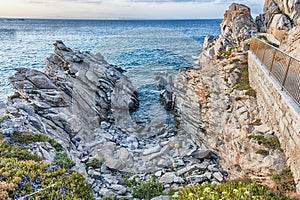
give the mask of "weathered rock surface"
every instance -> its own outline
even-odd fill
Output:
[[[250,11],[250,8],[244,5],[240,4],[233,3],[225,13],[224,18],[221,25],[221,31],[222,33],[218,39],[216,39],[211,36],[207,36],[204,42],[203,51],[206,57],[210,59],[222,52],[224,52],[228,50],[232,47],[238,46],[244,41],[248,39],[257,32],[257,28],[255,23],[252,18]],[[200,66],[202,62],[207,63],[207,61],[200,59]]]
[[[193,184],[199,184],[205,181],[217,182],[226,179],[227,173],[218,167],[219,158],[213,151],[199,148],[184,131],[179,131],[156,127],[146,127],[148,135],[143,135],[137,127],[119,127],[118,120],[124,118],[115,118],[115,113],[128,115],[130,110],[134,110],[138,105],[137,96],[130,82],[121,72],[120,68],[108,64],[100,54],[94,55],[88,52],[74,51],[67,47],[59,40],[55,45],[55,52],[46,61],[46,68],[45,72],[24,68],[19,68],[14,76],[9,79],[17,93],[10,98],[8,103],[1,104],[0,118],[7,119],[0,123],[0,130],[7,139],[17,133],[31,132],[33,133],[42,132],[55,139],[64,147],[72,161],[76,164],[72,169],[85,174],[88,181],[93,189],[95,198],[100,199],[104,196],[109,196],[121,198],[132,198],[129,187],[124,186],[124,173],[139,177],[136,181],[141,182],[150,181],[154,173],[163,184],[166,190],[177,189],[183,184],[190,184],[189,175],[202,177],[193,179]],[[53,161],[56,152],[50,144],[37,142],[29,147],[32,153],[42,156],[49,162]],[[173,97],[166,96],[166,100],[174,104]],[[169,86],[167,82],[162,81],[163,87],[169,90]],[[211,176],[218,171],[220,176]],[[184,171],[187,167],[190,171]]]
[[[280,30],[289,30],[298,24],[299,26],[300,8],[300,1],[298,0],[288,0],[290,1],[282,0],[266,0],[264,6],[264,13],[257,17],[256,21],[258,26],[259,32],[272,32],[274,28],[275,29]]]
[[[300,59],[300,24],[289,31],[288,34],[285,35],[285,37],[281,43],[280,48],[286,52],[292,55],[298,59]]]
[[[249,47],[249,42],[247,39],[251,37],[251,33],[256,33],[256,27],[253,23],[249,8],[242,5],[232,4],[226,13],[222,25],[222,35],[217,40],[211,36],[207,36],[205,40],[203,51],[200,56],[200,60],[201,70],[191,70],[187,72],[182,72],[178,75],[173,77],[170,84],[175,96],[175,108],[180,126],[190,134],[198,146],[216,150],[220,157],[222,167],[228,171],[229,175],[229,179],[241,178],[246,175],[263,178],[264,180],[268,180],[270,176],[286,167],[284,154],[280,151],[276,151],[263,147],[255,140],[248,138],[252,135],[263,134],[257,130],[259,126],[264,126],[259,123],[255,123],[259,117],[259,112],[253,92],[247,85],[248,77],[244,77],[247,66],[247,51]],[[220,182],[222,179],[217,172],[215,173],[212,166],[210,176],[214,177]],[[260,152],[268,152],[268,155],[261,155]],[[196,181],[204,177],[195,176]],[[241,31],[242,26],[246,28]],[[268,127],[266,131],[271,131]]]

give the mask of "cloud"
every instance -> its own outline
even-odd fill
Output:
[[[159,3],[174,2],[182,3],[187,2],[197,2],[201,3],[212,2],[211,0],[130,0],[133,2],[146,2]]]
[[[27,3],[36,4],[41,4],[58,3],[62,3],[60,2],[67,3],[72,3],[89,4],[100,4],[104,1],[102,0],[26,0]]]

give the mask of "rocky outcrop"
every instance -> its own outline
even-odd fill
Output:
[[[219,153],[222,167],[228,171],[230,179],[242,178],[247,175],[255,177],[260,181],[264,180],[264,184],[268,183],[269,177],[286,166],[284,155],[279,148],[274,150],[258,144],[262,143],[252,138],[275,137],[273,131],[265,125],[261,124],[259,117],[259,111],[256,104],[255,93],[249,85],[247,66],[247,51],[249,48],[249,40],[251,33],[255,33],[256,29],[251,17],[249,9],[242,5],[232,4],[225,14],[225,17],[222,23],[222,34],[218,40],[211,36],[207,36],[204,43],[203,51],[200,56],[200,60],[201,70],[191,70],[187,72],[182,72],[177,76],[172,78],[171,84],[175,98],[175,108],[180,126],[190,134],[195,142],[201,147],[215,150]],[[245,28],[241,33],[241,27]]]
[[[216,56],[222,52],[228,51],[230,48],[238,46],[244,41],[250,37],[257,32],[256,25],[253,20],[250,12],[250,8],[246,6],[241,4],[237,4],[233,3],[225,13],[224,18],[221,25],[221,31],[222,33],[218,39],[215,39],[210,35],[205,38],[203,49],[207,57],[211,58],[214,56]],[[200,66],[202,61],[207,63],[207,61],[200,60]]]
[[[284,0],[266,0],[264,6],[264,10],[263,14],[259,15],[256,20],[258,26],[259,32],[269,32],[271,33],[275,31],[273,30],[285,30],[285,31],[289,30],[299,23],[300,11],[300,1],[298,0],[292,0],[288,1]]]
[[[181,184],[197,184],[207,182],[219,183],[226,179],[227,173],[218,166],[219,158],[217,154],[211,150],[204,148],[199,148],[186,132],[156,127],[121,126],[119,120],[125,120],[127,115],[139,105],[136,93],[129,80],[122,73],[121,69],[106,62],[100,54],[95,55],[89,52],[74,51],[64,45],[61,41],[56,41],[55,46],[55,52],[46,61],[46,68],[44,72],[26,68],[18,68],[16,74],[9,79],[17,93],[9,98],[9,102],[1,104],[0,111],[0,130],[8,141],[16,134],[34,134],[41,132],[55,139],[61,144],[75,164],[72,169],[85,175],[94,192],[95,198],[100,199],[104,196],[109,196],[121,198],[133,198],[129,186],[124,186],[124,174],[131,176],[130,180],[140,182],[150,181],[154,174],[164,186],[165,190],[178,189]],[[28,147],[32,153],[44,157],[48,162],[52,162],[57,152],[49,143],[37,142]],[[173,107],[173,97],[169,90],[169,87],[162,82],[166,91],[161,95],[169,109]],[[140,129],[149,129],[146,135],[141,134]]]
[[[11,99],[12,103],[17,104],[21,101],[34,106],[34,111],[32,111],[31,122],[40,122],[35,124],[38,131],[44,132],[58,140],[68,149],[74,148],[71,144],[78,145],[77,141],[88,142],[93,141],[95,137],[92,133],[94,129],[99,127],[101,121],[108,121],[113,120],[111,114],[111,104],[119,104],[128,110],[128,106],[138,107],[138,101],[133,87],[128,79],[114,66],[108,64],[100,54],[94,55],[88,52],[76,52],[66,47],[62,42],[58,41],[55,44],[55,53],[45,60],[47,66],[45,72],[41,72],[33,69],[23,68],[17,68],[17,72],[14,76],[9,78],[9,80],[22,98]],[[122,94],[114,92],[120,88],[127,93]]]
[[[286,35],[284,39],[281,43],[280,48],[281,49],[299,59],[300,59],[300,24],[289,31]]]

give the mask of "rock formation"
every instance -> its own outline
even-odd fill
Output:
[[[256,27],[251,17],[249,8],[243,5],[236,4],[232,4],[226,12],[225,17],[222,23],[222,34],[218,40],[208,35],[205,40],[203,51],[200,56],[200,60],[201,70],[191,70],[187,72],[182,72],[177,76],[172,78],[171,83],[175,98],[175,108],[181,127],[191,134],[194,141],[203,148],[214,149],[219,153],[222,167],[228,171],[230,179],[243,178],[246,174],[268,182],[270,176],[286,167],[284,155],[279,149],[272,149],[259,145],[260,142],[252,138],[276,138],[273,131],[261,122],[255,99],[255,92],[250,87],[247,73],[247,51],[249,48],[249,39],[252,33],[256,33]]]
[[[292,0],[288,1],[284,0],[266,0],[264,6],[263,14],[257,17],[256,21],[258,25],[259,32],[270,32],[274,30],[272,29],[285,30],[289,30],[299,23],[298,18],[299,20],[300,14],[300,1],[298,0]]]
[[[16,90],[16,94],[10,97],[9,102],[0,104],[0,119],[0,130],[8,141],[14,142],[11,138],[15,135],[43,133],[57,140],[64,148],[75,165],[72,169],[86,175],[87,180],[93,189],[95,198],[100,199],[104,196],[124,198],[133,198],[129,187],[122,185],[124,181],[124,174],[131,176],[130,181],[146,182],[151,180],[154,174],[158,181],[164,185],[164,189],[178,189],[182,184],[210,182],[217,183],[225,181],[227,173],[218,166],[219,156],[211,150],[199,148],[186,132],[150,127],[148,133],[156,133],[147,135],[140,135],[137,127],[128,127],[124,129],[117,120],[126,120],[127,113],[135,109],[138,105],[137,95],[131,83],[118,67],[108,64],[100,54],[95,55],[89,52],[74,51],[64,45],[61,41],[56,41],[55,46],[55,51],[46,61],[46,68],[44,72],[26,68],[18,68],[16,74],[8,79]],[[28,147],[32,153],[44,157],[48,162],[52,162],[57,152],[49,143],[36,142]],[[172,96],[168,93],[161,95],[171,103]],[[115,118],[116,113],[123,115],[123,118]],[[166,104],[167,107],[172,108],[171,104]]]
[[[280,48],[298,58],[300,58],[299,42],[300,10],[300,1],[298,0],[284,1],[286,0],[266,0],[264,7],[264,13],[257,17],[256,21],[258,28],[259,32],[266,32],[272,35],[277,39],[279,44],[280,44]]]
[[[205,38],[203,49],[205,53],[209,59],[216,55],[217,55],[221,52],[227,51],[231,48],[238,46],[244,41],[248,39],[257,32],[256,25],[253,20],[250,12],[250,8],[246,6],[241,4],[237,4],[233,3],[225,13],[224,18],[221,25],[221,34],[218,39],[214,39],[213,36],[209,35]],[[202,61],[206,63],[208,62],[200,59],[200,66]]]

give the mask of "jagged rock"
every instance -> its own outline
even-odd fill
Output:
[[[224,180],[223,175],[219,172],[215,172],[214,174],[213,172],[213,177],[216,178],[217,181],[219,182],[223,182]]]
[[[174,107],[174,100],[172,94],[172,92],[170,90],[166,89],[162,91],[160,95],[160,97],[163,103],[166,110],[172,110]]]
[[[32,153],[39,156],[39,157],[43,158],[48,162],[53,162],[55,157],[56,153],[55,149],[47,142],[37,142],[32,145],[31,145],[30,149]]]
[[[300,4],[299,0],[292,0],[288,1],[282,0],[266,0],[264,4],[264,7],[263,14],[259,15],[256,19],[256,24],[257,22],[259,32],[268,32],[266,31],[272,32],[271,28],[270,30],[270,25],[275,23],[275,25],[277,20],[278,22],[278,18],[283,18],[281,19],[282,21],[284,17],[284,23],[279,23],[281,24],[278,28],[278,29],[283,30],[289,30],[295,26],[293,25],[299,25],[300,9]],[[284,24],[288,24],[285,27]],[[274,26],[271,27],[274,28]]]
[[[207,50],[208,48],[212,47],[212,45],[216,38],[212,35],[208,35],[210,34],[206,35],[205,39],[204,40],[203,46],[203,50]]]
[[[285,37],[281,43],[280,48],[281,49],[299,59],[300,59],[300,25],[299,25],[295,27],[288,32]]]
[[[168,184],[173,183],[175,178],[176,178],[176,176],[174,172],[167,172],[169,173],[165,173],[159,180],[159,182],[166,184]]]
[[[126,187],[122,186],[123,185],[114,184],[112,185],[110,185],[109,188],[111,189],[116,193],[120,195],[122,195],[126,193],[127,191]]]
[[[222,24],[222,33],[219,39],[215,39],[209,36],[205,39],[205,45],[199,58],[199,62],[201,66],[201,70],[190,70],[186,72],[181,72],[176,76],[171,78],[170,84],[175,98],[175,110],[180,127],[192,136],[194,142],[202,149],[213,149],[219,154],[216,157],[211,151],[206,152],[209,157],[217,159],[220,158],[220,162],[224,169],[228,169],[229,175],[226,179],[231,179],[242,178],[247,172],[256,176],[269,177],[271,171],[277,171],[285,165],[283,161],[284,156],[277,152],[271,152],[272,156],[267,159],[257,159],[248,155],[259,150],[260,146],[247,138],[254,130],[254,126],[250,124],[254,120],[259,118],[257,106],[255,98],[247,95],[245,91],[235,89],[241,69],[241,63],[245,63],[246,50],[249,48],[249,39],[251,35],[257,32],[256,27],[251,17],[249,8],[239,4],[232,4],[225,14]],[[225,173],[212,163],[204,164],[201,170],[207,170],[207,174],[194,174],[190,177],[193,182],[201,183],[212,178],[220,182],[224,181],[224,177]],[[194,165],[188,165],[186,169],[181,169],[177,170],[176,175],[180,175],[184,174],[189,170],[197,170]],[[250,168],[254,165],[262,167],[260,171],[251,171]],[[192,155],[193,152],[199,153],[196,148],[191,148],[188,155]],[[278,168],[269,164],[278,162]]]
[[[282,14],[277,14],[273,16],[272,20],[269,25],[269,29],[285,30],[286,31],[290,30],[293,26],[293,24],[288,17]]]
[[[198,159],[206,159],[206,158],[208,159],[212,157],[214,153],[210,150],[199,150],[194,152],[191,154],[192,156]]]
[[[250,8],[244,5],[240,4],[233,3],[225,13],[224,18],[221,25],[221,32],[222,30],[221,36],[217,39],[215,39],[211,36],[207,36],[205,40],[205,44],[203,47],[204,51],[202,55],[207,54],[205,55],[211,58],[215,55],[217,55],[221,52],[227,51],[230,47],[238,46],[244,41],[248,39],[257,32],[257,27],[253,20],[250,12]]]
[[[125,168],[126,166],[124,162],[118,159],[112,158],[108,158],[105,163],[107,167],[109,167],[111,169],[117,170],[121,170]]]
[[[145,156],[155,153],[159,152],[162,148],[160,145],[158,145],[151,148],[147,149],[145,149],[145,151],[143,153],[144,157]]]

